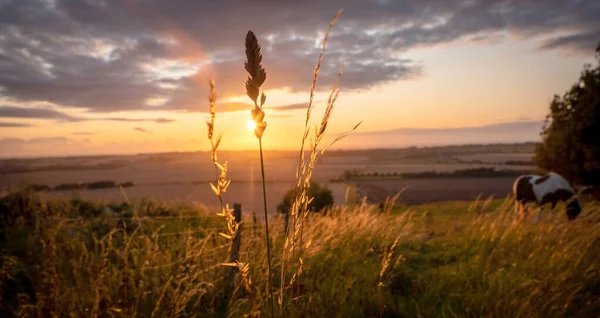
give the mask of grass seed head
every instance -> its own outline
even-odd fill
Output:
[[[267,124],[264,120],[265,114],[262,107],[266,101],[266,94],[260,92],[260,88],[266,80],[266,72],[261,63],[262,59],[261,47],[255,34],[250,30],[247,34],[245,41],[246,53],[245,70],[248,72],[249,76],[246,81],[246,92],[249,98],[254,102],[254,106],[251,112],[252,118],[255,123],[255,127],[254,131],[257,138],[261,139],[266,128]],[[260,104],[258,99],[260,94]]]

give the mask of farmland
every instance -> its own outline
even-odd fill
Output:
[[[110,180],[119,183],[132,182],[135,186],[126,188],[124,192],[117,188],[87,190],[49,191],[42,192],[42,197],[70,198],[76,196],[83,199],[115,201],[125,199],[136,201],[145,198],[151,198],[167,202],[184,202],[204,204],[213,208],[218,202],[208,185],[215,177],[215,171],[208,153],[204,152],[186,153],[143,154],[134,156],[114,156],[24,159],[7,159],[0,161],[0,187],[5,189],[26,184],[46,185],[52,187],[62,184],[72,184]],[[347,171],[357,171],[364,174],[420,173],[429,171],[444,172],[485,167],[503,171],[532,171],[533,165],[507,163],[531,160],[534,144],[519,144],[457,146],[422,148],[330,151],[322,157],[315,168],[313,179],[328,186],[333,192],[336,203],[343,204],[346,189],[343,183],[331,182]],[[481,194],[503,197],[510,192],[513,177],[485,178],[456,178],[452,180],[408,178],[366,178],[347,183],[354,188],[361,186],[368,190],[367,195],[377,200],[382,200],[408,186],[399,199],[399,203],[408,204],[434,202],[442,200],[471,200]],[[239,151],[222,151],[219,158],[228,162],[228,176],[233,180],[224,199],[229,203],[241,203],[249,212],[262,210],[259,157],[255,152]],[[265,153],[268,207],[271,212],[285,192],[295,185],[295,175],[298,159],[298,152],[273,151]]]
[[[337,205],[329,213],[308,215],[302,242],[302,276],[298,277],[294,259],[284,267],[284,218],[273,210],[285,191],[295,184],[296,153],[268,152],[266,161],[269,223],[275,272],[273,280],[277,294],[282,279],[298,278],[276,308],[277,316],[321,317],[325,315],[411,317],[466,316],[564,316],[581,317],[598,316],[600,309],[597,232],[600,221],[600,209],[594,201],[586,201],[581,218],[569,223],[560,211],[558,220],[546,217],[539,223],[516,224],[509,193],[514,178],[506,175],[534,170],[533,166],[522,164],[531,158],[531,148],[526,145],[499,146],[329,152],[316,166],[314,179],[332,188]],[[252,279],[251,294],[243,290],[241,279],[221,263],[231,260],[231,243],[221,233],[227,233],[226,221],[215,214],[219,202],[207,183],[216,177],[207,153],[187,153],[89,158],[54,158],[4,161],[0,207],[4,219],[1,235],[3,284],[2,313],[6,315],[34,316],[49,312],[61,316],[242,316],[255,310],[268,317],[265,221],[261,219],[262,195],[256,154],[244,152],[223,152],[232,182],[224,197],[227,203],[241,203],[243,207],[239,261],[250,266],[245,273]],[[126,188],[59,190],[61,184],[119,184],[129,181],[134,185]],[[367,196],[367,202],[344,201],[347,185]],[[383,212],[374,204],[403,190],[397,203],[385,206]],[[47,185],[48,190],[40,191],[18,187],[25,184]],[[351,179],[340,181],[340,176],[351,173]],[[9,166],[18,165],[20,170],[11,172]]]

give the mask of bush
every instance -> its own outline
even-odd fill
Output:
[[[117,187],[117,183],[114,181],[96,181],[98,182],[93,182],[86,184],[86,188],[89,189],[96,189],[113,188]]]
[[[334,203],[334,202],[331,190],[325,187],[321,187],[317,182],[310,180],[310,186],[308,190],[308,196],[314,198],[308,206],[309,210],[315,212],[319,212],[326,208],[330,208]],[[287,213],[290,209],[296,193],[296,189],[295,188],[288,190],[284,196],[282,201],[277,207],[277,211],[280,213]]]

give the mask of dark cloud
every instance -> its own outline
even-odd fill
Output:
[[[541,49],[569,49],[591,54],[600,37],[600,2],[593,0],[503,0],[426,0],[418,1],[362,0],[248,1],[244,0],[175,2],[155,0],[139,1],[83,1],[7,0],[0,3],[0,95],[22,101],[47,101],[64,106],[78,107],[97,112],[179,109],[205,112],[207,107],[207,85],[209,77],[214,77],[219,91],[226,95],[244,93],[243,44],[247,29],[255,30],[263,47],[264,65],[268,74],[264,89],[287,87],[294,92],[309,90],[314,66],[319,53],[322,34],[334,13],[343,6],[344,13],[332,33],[318,84],[319,89],[329,90],[341,63],[345,64],[342,89],[361,90],[383,83],[421,75],[422,65],[401,55],[411,48],[450,42],[463,38],[479,41],[498,38],[498,34],[508,31],[524,38],[536,38]],[[161,106],[151,105],[161,99]]]
[[[18,123],[4,122],[0,122],[0,127],[30,127],[33,125],[26,123]]]
[[[62,112],[55,110],[47,108],[28,108],[8,106],[0,106],[0,117],[9,118],[16,118],[39,119],[54,119],[58,121],[78,121],[79,118],[71,116]]]
[[[58,110],[47,108],[30,108],[10,106],[0,106],[0,118],[14,118],[37,119],[53,119],[62,122],[68,122],[91,121],[97,120],[106,121],[133,122],[153,122],[163,124],[174,122],[174,119],[164,118],[150,119],[134,118],[108,117],[96,118],[72,116]]]
[[[597,45],[600,40],[600,30],[595,30],[597,31],[573,34],[562,36],[557,37],[543,42],[540,46],[541,49],[555,49],[563,47],[568,48],[575,50],[585,49],[586,52],[593,52]]]
[[[147,133],[152,133],[152,131],[150,130],[145,129],[141,127],[134,127],[133,129],[140,132]]]

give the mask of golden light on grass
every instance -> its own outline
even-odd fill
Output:
[[[249,129],[247,130],[254,131],[256,127],[256,123],[253,120],[249,119],[246,123],[246,127]]]

